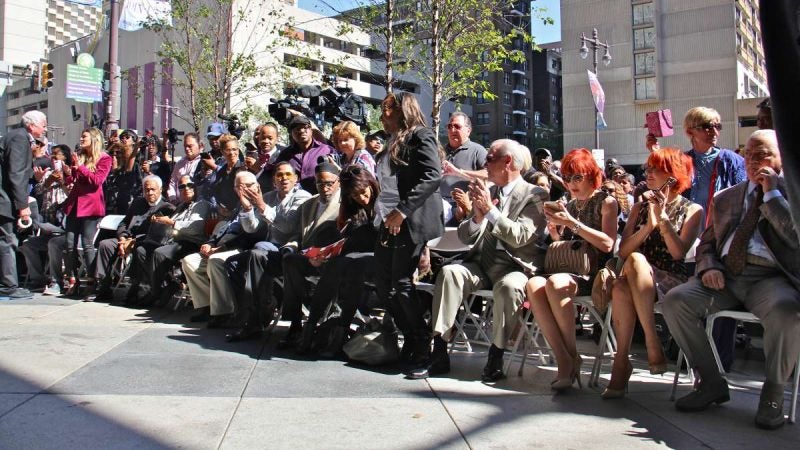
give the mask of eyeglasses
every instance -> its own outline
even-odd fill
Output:
[[[710,131],[715,128],[718,132],[722,130],[722,124],[720,123],[707,123],[699,126],[695,126],[694,129],[699,130]]]
[[[509,155],[501,155],[497,153],[491,153],[486,156],[485,160],[487,164],[493,162],[498,161],[504,158]]]
[[[279,179],[292,179],[296,175],[292,172],[277,172],[279,173],[275,173],[274,178]]]
[[[331,181],[317,181],[315,185],[319,188],[326,188],[334,186],[338,181],[338,178],[337,180]]]
[[[178,186],[179,190],[193,189],[195,188],[195,184],[193,183],[184,183],[186,184],[181,184]]]
[[[565,175],[563,176],[563,180],[566,184],[567,183],[573,182],[578,183],[582,182],[586,177],[585,175],[581,174],[574,174],[572,175]]]
[[[616,189],[611,187],[601,187],[601,189],[600,190],[610,195],[613,195],[616,191]]]
[[[447,129],[451,129],[460,130],[465,127],[459,124],[448,124],[447,127]]]

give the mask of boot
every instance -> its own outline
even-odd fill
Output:
[[[497,348],[493,343],[490,348],[487,363],[482,372],[481,379],[484,382],[495,382],[505,377],[505,376],[502,370],[503,366],[503,357],[505,350],[498,347]]]
[[[430,355],[428,362],[421,367],[413,370],[408,374],[408,378],[413,379],[424,379],[433,376],[449,373],[450,369],[450,364],[449,355],[447,349],[447,342],[440,336],[433,337],[433,350]]]

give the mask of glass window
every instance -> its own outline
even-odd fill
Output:
[[[646,3],[644,4],[633,5],[633,24],[636,25],[648,24],[653,22],[654,14],[654,3]]]
[[[504,92],[503,97],[503,103],[506,105],[511,105],[511,93],[507,92]]]
[[[509,85],[513,84],[512,83],[512,77],[510,73],[506,72],[504,72],[504,84]]]
[[[476,103],[479,104],[485,104],[486,102],[486,98],[485,100],[483,92],[480,92],[476,93]]]
[[[527,78],[523,78],[522,81],[522,86],[523,86],[527,88],[529,85],[529,79]]]
[[[511,126],[513,122],[512,121],[512,115],[509,113],[504,113],[504,124],[507,126]]]
[[[635,75],[651,74],[655,73],[655,52],[646,52],[648,53],[635,54]]]
[[[657,99],[656,86],[656,77],[648,77],[646,78],[640,78],[635,80],[635,96],[636,100]]]
[[[655,27],[648,27],[646,28],[634,30],[634,50],[653,48],[655,47],[656,38],[655,31]]]
[[[476,114],[476,121],[478,125],[484,125],[489,124],[489,113],[487,112],[481,112]]]

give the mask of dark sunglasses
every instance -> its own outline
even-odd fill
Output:
[[[192,189],[196,188],[194,183],[184,183],[186,184],[181,184],[178,186],[179,190]]]
[[[720,131],[722,130],[722,124],[720,123],[709,123],[694,127],[695,129],[700,130],[709,131],[713,129],[717,129],[715,130]]]
[[[485,158],[486,163],[490,163],[501,160],[507,156],[509,155],[500,155],[496,153],[492,153],[494,154],[487,154],[486,159]]]
[[[571,175],[564,175],[562,180],[566,183],[574,182],[578,183],[582,182],[585,178],[586,177],[582,174],[575,174]]]

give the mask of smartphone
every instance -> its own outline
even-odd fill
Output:
[[[657,189],[652,190],[655,191],[660,191],[664,189],[665,187],[674,185],[677,181],[675,178],[671,177],[669,177],[662,186],[661,186]]]
[[[202,152],[200,156],[201,156],[202,159],[212,159],[212,158],[209,152]]]
[[[63,167],[63,161],[57,159],[53,161],[54,167],[54,171],[61,171]]]
[[[544,203],[544,207],[551,210],[558,211],[562,210],[562,208],[561,204],[557,201],[547,201],[545,202]]]

